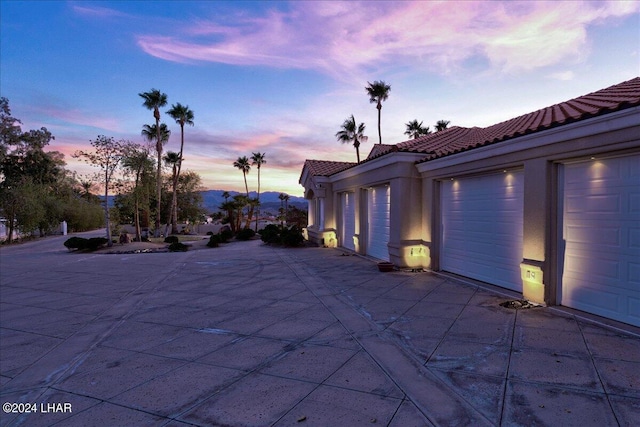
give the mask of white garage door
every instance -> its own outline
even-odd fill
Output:
[[[341,194],[341,210],[342,216],[341,227],[342,225],[341,234],[341,246],[355,251],[355,246],[353,238],[355,234],[355,193],[346,192]]]
[[[640,327],[640,154],[628,157],[589,161],[564,166],[562,220],[562,233],[560,247],[565,249],[560,261],[561,281],[561,304],[581,310],[635,325]]]
[[[442,182],[441,203],[441,225],[442,237],[440,265],[443,270],[518,291],[523,291],[519,267],[522,260],[523,220],[523,171],[510,171],[503,173]]]
[[[389,257],[387,245],[389,241],[390,209],[390,190],[389,186],[380,186],[372,188],[368,192],[368,225],[367,254],[375,258],[388,261]]]

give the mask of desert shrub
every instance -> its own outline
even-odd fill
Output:
[[[87,246],[87,239],[85,238],[75,236],[68,239],[64,242],[64,246],[68,248],[70,250],[82,250],[86,248]]]
[[[255,231],[249,228],[247,228],[240,230],[236,235],[236,239],[245,241],[250,239],[255,236]]]
[[[269,244],[283,245],[289,247],[296,247],[302,245],[304,238],[301,230],[298,226],[286,227],[278,226],[274,224],[270,224],[260,231],[261,239],[264,243]]]
[[[171,243],[168,248],[170,252],[186,252],[188,249],[188,245],[186,245],[180,242],[176,241],[176,242]]]
[[[108,239],[104,237],[94,237],[89,239],[88,239],[86,247],[88,249],[91,251],[94,251],[108,243]]]
[[[173,235],[169,235],[171,236],[168,236],[164,239],[164,243],[168,243],[171,244],[175,243],[179,243],[179,239],[178,236]]]
[[[269,224],[259,232],[262,241],[267,244],[278,244],[280,241],[280,227],[274,224]]]
[[[210,235],[209,241],[207,244],[208,247],[218,247],[221,242],[221,238],[220,235],[216,235],[212,234],[213,235]]]
[[[282,245],[290,247],[295,247],[300,246],[304,242],[304,238],[300,229],[296,226],[292,226],[291,228],[284,228],[281,233],[280,239]]]
[[[71,250],[75,249],[78,250],[87,250],[94,251],[105,245],[109,241],[104,237],[95,237],[88,239],[83,238],[75,236],[68,239],[64,243],[65,247]]]
[[[221,243],[225,243],[229,241],[233,236],[233,232],[228,228],[226,228],[222,230],[219,235],[221,240]]]

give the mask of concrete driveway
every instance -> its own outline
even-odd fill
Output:
[[[640,424],[640,340],[637,328],[602,324],[575,313],[548,308],[510,309],[498,305],[517,296],[430,273],[378,272],[374,262],[329,248],[281,249],[263,246],[259,241],[235,242],[216,248],[177,253],[121,254],[68,253],[59,237],[0,249],[0,399],[3,404],[1,425],[59,426],[330,426],[533,425],[592,426]]]

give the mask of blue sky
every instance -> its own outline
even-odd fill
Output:
[[[364,92],[368,81],[383,80],[392,86],[390,94],[382,109],[382,135],[384,144],[406,141],[405,122],[416,119],[432,127],[440,118],[460,126],[486,126],[640,76],[640,1],[487,2],[457,1],[386,2],[164,1],[0,1],[0,92],[10,103],[13,116],[22,120],[24,130],[46,126],[56,137],[49,149],[64,152],[68,168],[86,174],[93,171],[70,156],[76,150],[89,148],[89,141],[102,134],[141,143],[141,125],[153,123],[152,113],[142,107],[138,94],[156,87],[168,95],[169,104],[180,102],[195,111],[195,126],[186,128],[184,169],[199,172],[206,188],[243,191],[242,173],[231,165],[236,158],[257,151],[266,153],[267,164],[262,168],[262,190],[302,195],[298,180],[305,158],[355,162],[355,149],[337,142],[335,135],[343,121],[353,113],[357,121],[365,123],[370,141],[360,148],[365,156],[377,140],[377,111]],[[179,151],[180,127],[163,115],[173,134],[165,150]],[[256,190],[256,172],[249,173],[250,189]]]

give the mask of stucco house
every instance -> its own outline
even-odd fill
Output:
[[[380,260],[388,260],[400,268],[421,268],[451,273],[520,292],[526,300],[551,305],[562,305],[640,327],[640,81],[640,77],[488,127],[456,127],[393,145],[375,145],[367,159],[358,164],[307,159],[299,179],[309,203],[308,239],[325,246],[338,247]]]

